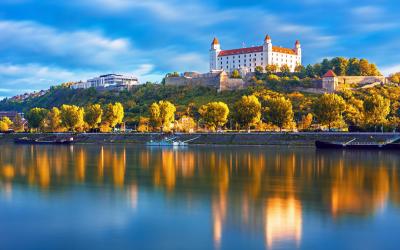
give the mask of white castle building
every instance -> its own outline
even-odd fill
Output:
[[[293,49],[273,46],[269,35],[267,35],[264,40],[264,44],[260,46],[226,50],[222,50],[219,42],[216,37],[212,42],[210,52],[210,71],[223,70],[227,72],[231,72],[236,69],[243,73],[254,72],[256,67],[259,66],[265,68],[266,65],[271,65],[273,64],[278,66],[278,72],[282,65],[288,65],[291,71],[294,72],[297,65],[301,65],[301,58],[302,58],[300,42],[297,40]]]

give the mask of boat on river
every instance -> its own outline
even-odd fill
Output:
[[[147,142],[146,143],[147,146],[171,146],[175,147],[180,146],[188,146],[188,142],[195,140],[200,137],[198,137],[183,141],[179,140],[176,140],[176,137],[172,137],[170,138],[164,138],[160,140],[151,140]]]
[[[61,138],[39,138],[33,139],[35,138],[21,137],[23,138],[18,138],[14,139],[14,143],[19,144],[53,144],[68,145],[74,143],[74,139],[73,137]]]
[[[400,137],[396,137],[396,138],[386,141],[382,143],[372,142],[364,142],[360,143],[356,142],[355,143],[356,139],[353,139],[347,142],[336,142],[318,141],[320,140],[315,141],[315,144],[316,148],[321,149],[346,149],[367,150],[400,150]]]

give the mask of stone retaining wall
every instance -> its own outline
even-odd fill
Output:
[[[357,138],[357,142],[383,142],[400,136],[400,133],[312,133],[206,133],[180,134],[173,135],[180,140],[187,140],[198,137],[199,138],[189,143],[194,144],[234,145],[284,145],[313,146],[316,140],[335,141],[344,142]],[[159,133],[139,133],[121,134],[111,133],[99,134],[81,134],[75,135],[76,142],[81,143],[123,143],[144,144],[150,140],[156,140],[166,136]],[[13,139],[26,136],[34,138],[47,136],[55,134],[4,134],[0,136],[0,143],[12,143]],[[65,136],[71,134],[58,134],[58,136]]]

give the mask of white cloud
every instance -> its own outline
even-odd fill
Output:
[[[204,26],[219,23],[232,18],[232,15],[229,15],[229,11],[219,11],[215,9],[212,9],[210,5],[202,4],[195,1],[186,1],[184,2],[176,0],[147,0],[141,1],[119,0],[88,0],[84,1],[78,0],[73,0],[72,3],[76,5],[87,7],[87,9],[95,9],[104,13],[108,13],[112,14],[117,13],[131,13],[135,10],[142,10],[151,13],[153,19],[160,19],[171,22],[190,22],[191,25],[196,26]],[[184,25],[188,23],[180,23]]]
[[[393,73],[400,72],[400,64],[395,64],[397,65],[393,65],[387,66],[382,68],[381,71],[383,75],[388,76]]]
[[[352,13],[360,17],[366,18],[370,18],[379,17],[382,15],[383,15],[384,11],[382,8],[375,6],[360,6],[362,7],[358,7],[351,9]]]
[[[30,53],[35,55],[39,60],[41,56],[66,60],[72,64],[94,66],[112,66],[117,61],[127,62],[129,58],[135,55],[135,51],[128,40],[123,38],[112,39],[104,36],[99,32],[77,30],[79,31],[66,32],[58,30],[48,26],[42,25],[38,23],[29,21],[3,21],[0,21],[0,44],[2,44],[0,51],[18,51],[18,53]]]

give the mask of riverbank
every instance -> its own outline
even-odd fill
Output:
[[[349,141],[355,138],[357,142],[382,142],[400,136],[400,133],[338,133],[334,132],[330,133],[270,133],[265,132],[261,133],[202,133],[184,134],[178,133],[173,135],[179,140],[185,141],[195,138],[190,144],[207,145],[276,145],[299,146],[313,146],[316,140],[333,141],[344,142]],[[160,133],[117,133],[82,133],[78,134],[64,133],[55,134],[47,133],[17,133],[13,134],[0,134],[0,144],[8,143],[12,143],[15,138],[27,137],[32,138],[37,138],[56,135],[62,137],[73,135],[76,142],[81,144],[90,143],[105,144],[118,143],[145,144],[147,141],[159,139],[164,136]]]

